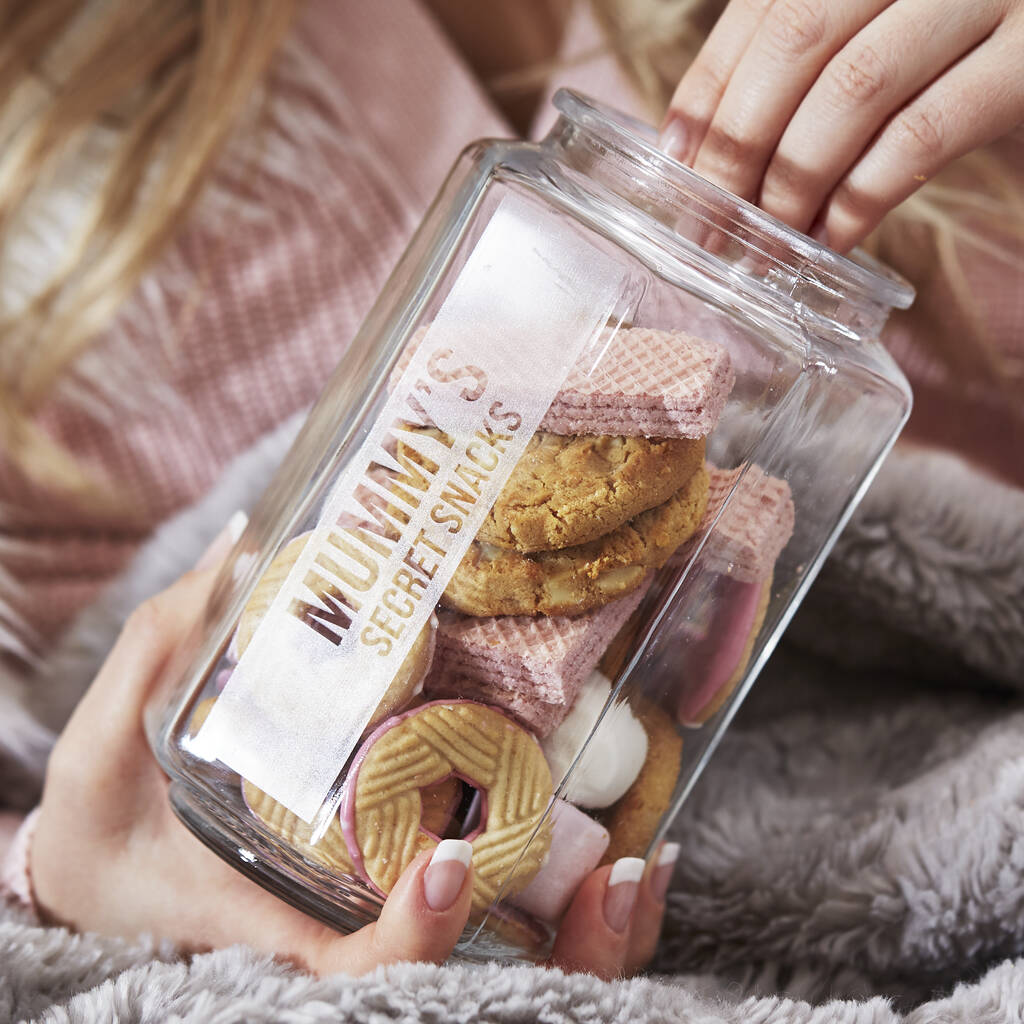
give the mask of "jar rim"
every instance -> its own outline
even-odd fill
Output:
[[[765,235],[778,244],[791,249],[809,269],[825,273],[846,290],[854,290],[893,308],[906,310],[914,300],[915,290],[907,280],[860,248],[853,249],[849,256],[841,255],[749,202],[716,185],[658,148],[655,131],[651,125],[572,89],[560,88],[553,97],[552,103],[562,115],[586,131],[612,140],[621,152],[641,155],[647,166],[746,230]]]

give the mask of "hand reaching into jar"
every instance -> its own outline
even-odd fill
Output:
[[[1005,135],[1024,121],[1024,0],[786,0],[731,0],[674,94],[662,128],[661,148],[709,179],[841,252],[860,242],[887,213],[955,158]]]
[[[386,900],[378,922],[344,936],[287,905],[242,876],[194,837],[174,816],[167,797],[168,782],[151,753],[142,725],[142,711],[160,672],[204,605],[232,538],[225,531],[191,574],[140,607],[131,617],[99,674],[82,700],[51,755],[43,798],[31,841],[29,867],[34,902],[43,919],[77,929],[130,937],[149,932],[193,952],[242,942],[322,974],[340,972],[357,975],[394,961],[442,961],[450,954],[469,916],[472,881],[467,843],[452,839],[411,862]],[[598,869],[583,883],[563,920],[551,956],[550,965],[609,978],[639,971],[652,956],[660,928],[671,865],[662,865],[637,882],[633,874],[618,882],[610,865]]]

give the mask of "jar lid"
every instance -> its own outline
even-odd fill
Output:
[[[644,169],[662,177],[672,186],[685,193],[690,201],[713,212],[716,226],[731,225],[746,238],[754,236],[771,243],[774,260],[786,253],[786,261],[798,276],[846,294],[858,293],[871,302],[904,310],[913,303],[914,288],[901,276],[859,248],[843,256],[750,203],[726,191],[659,149],[653,127],[633,117],[574,91],[562,88],[552,101],[563,117]]]

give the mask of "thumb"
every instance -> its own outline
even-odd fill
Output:
[[[342,972],[353,975],[366,973],[381,965],[409,961],[441,963],[450,955],[468,920],[472,893],[472,845],[464,840],[449,839],[441,842],[432,853],[423,853],[409,864],[385,902],[378,920],[349,936],[329,938],[311,965],[319,974]]]

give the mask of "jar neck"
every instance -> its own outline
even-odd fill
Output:
[[[606,215],[655,238],[660,248],[691,266],[700,265],[751,298],[774,305],[782,314],[815,322],[822,330],[855,339],[877,338],[892,309],[909,307],[914,292],[906,282],[862,253],[848,260],[710,183],[656,149],[651,128],[564,90],[555,99],[562,114],[541,145],[572,179],[574,185],[601,199]]]

